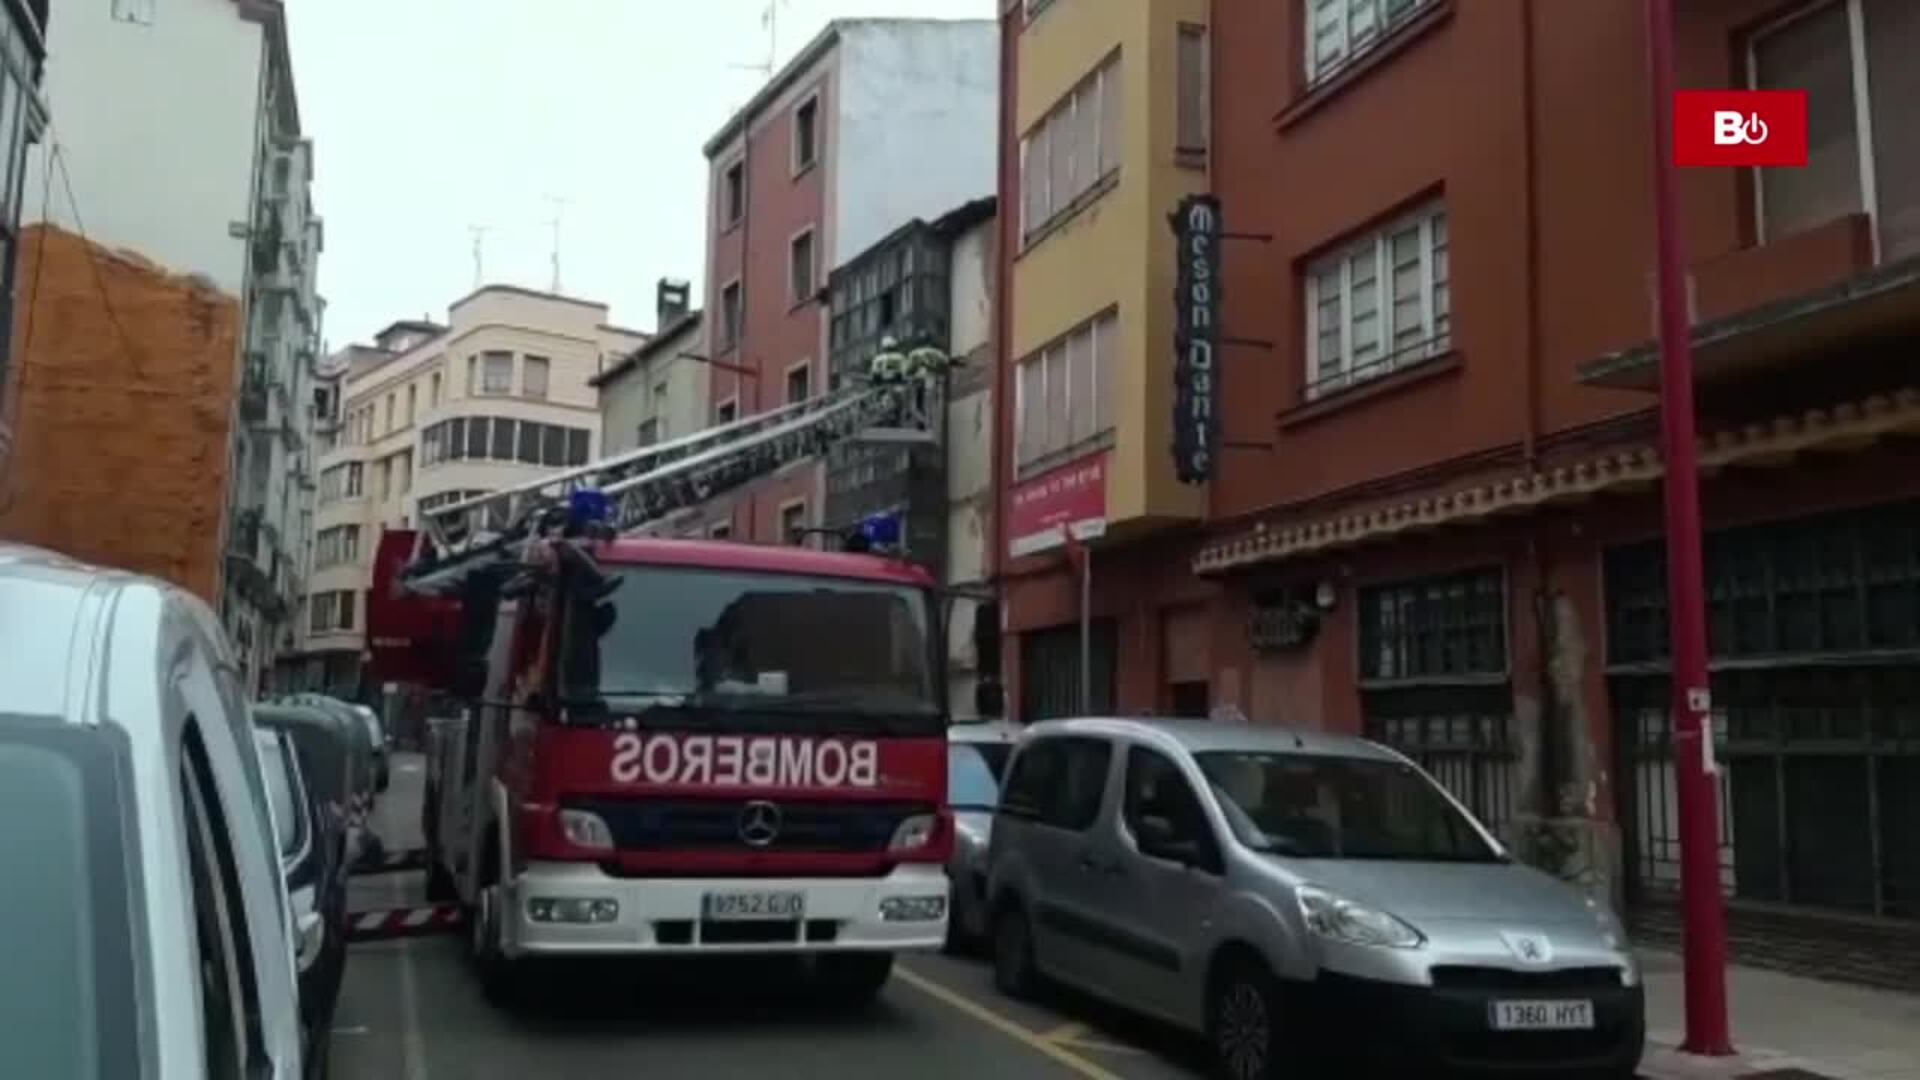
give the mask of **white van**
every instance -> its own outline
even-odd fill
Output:
[[[200,600],[162,582],[78,563],[43,550],[0,544],[0,822],[0,937],[0,1037],[11,1076],[170,1079],[300,1078],[303,1058],[287,901],[265,784],[237,668],[213,614]]]

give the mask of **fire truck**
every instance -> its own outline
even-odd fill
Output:
[[[908,442],[932,439],[933,370],[894,369],[820,397],[422,514],[418,530],[387,531],[379,542],[368,624],[376,678],[412,682],[447,696],[459,713],[444,726],[428,822],[431,891],[464,906],[474,966],[490,998],[510,1003],[525,986],[525,967],[573,958],[791,953],[833,994],[860,1001],[880,992],[897,952],[940,949],[946,935],[953,822],[947,799],[943,593],[927,571],[891,554],[899,522],[880,516],[849,530],[839,550],[641,536],[671,516],[846,440]]]

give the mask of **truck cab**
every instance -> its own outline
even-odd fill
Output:
[[[435,655],[461,706],[439,775],[438,870],[469,910],[474,956],[490,990],[510,989],[516,967],[528,959],[621,955],[788,953],[808,956],[833,987],[859,997],[878,992],[897,950],[937,950],[945,940],[952,817],[947,805],[945,650],[936,584],[922,568],[881,556],[703,540],[538,540],[506,571],[472,578],[433,618],[416,609],[410,634],[374,626],[375,651],[404,649],[405,664]]]

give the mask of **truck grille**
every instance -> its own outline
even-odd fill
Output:
[[[752,799],[620,799],[580,797],[562,800],[564,807],[597,813],[607,824],[620,851],[752,850],[777,852],[855,853],[884,851],[898,826],[912,815],[933,813],[932,804],[901,802],[830,802],[799,800],[768,800],[778,809],[778,828],[769,842],[750,846],[742,836],[742,816]]]

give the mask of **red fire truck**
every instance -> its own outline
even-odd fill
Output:
[[[525,963],[583,957],[787,952],[802,957],[830,992],[861,1000],[880,991],[897,951],[940,949],[946,934],[952,819],[946,803],[946,650],[940,590],[925,570],[880,552],[898,533],[882,518],[850,532],[847,551],[619,535],[820,449],[832,437],[909,438],[914,428],[895,423],[912,395],[866,386],[423,516],[421,533],[388,532],[380,543],[368,624],[377,677],[413,681],[448,694],[462,715],[446,729],[428,821],[432,889],[466,907],[475,966],[491,996],[514,995]]]

